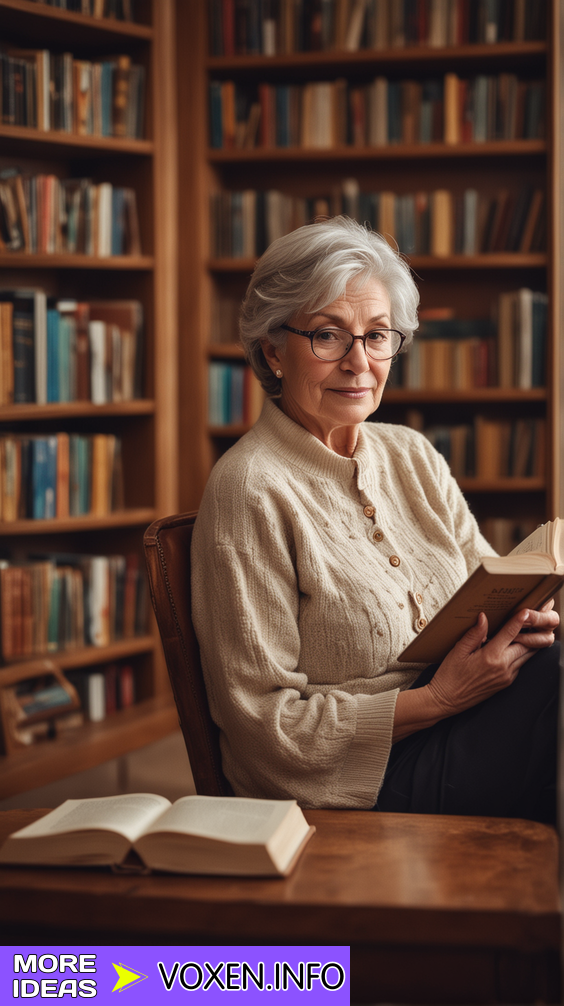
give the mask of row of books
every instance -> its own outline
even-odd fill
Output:
[[[464,319],[455,317],[451,309],[421,311],[419,328],[407,352],[397,356],[390,372],[389,386],[432,390],[467,389],[483,387],[513,387],[525,389],[546,386],[547,294],[526,288],[501,294],[498,301],[495,319],[485,318]]]
[[[545,129],[545,89],[543,81],[519,80],[515,74],[483,75],[464,80],[449,72],[443,79],[392,81],[380,76],[369,84],[355,85],[343,79],[302,84],[238,84],[233,81],[212,81],[209,86],[210,140],[212,148],[294,147],[328,149],[344,145],[359,147],[438,142],[454,143],[543,138]]]
[[[0,54],[0,103],[2,122],[11,125],[86,135],[143,138],[145,70],[143,66],[132,64],[130,55],[120,55],[97,62],[74,58],[71,53],[53,53],[48,50],[11,49]]]
[[[422,432],[446,459],[455,478],[471,478],[486,479],[540,477],[545,476],[546,460],[546,431],[544,418],[521,419],[494,419],[481,415],[476,415],[473,422],[453,425],[439,424],[426,427],[421,423]]]
[[[432,255],[445,257],[454,254],[472,255],[490,252],[532,252],[544,250],[546,243],[545,199],[543,190],[527,186],[518,191],[502,190],[493,195],[469,189],[458,195],[446,189],[400,195],[392,192],[361,192],[356,179],[347,179],[329,195],[310,198],[295,197],[275,190],[213,193],[211,197],[212,254],[217,257],[249,258],[260,255],[274,239],[320,216],[331,216],[343,213],[369,225],[384,236],[404,254]]]
[[[136,701],[136,686],[134,670],[129,663],[118,662],[104,665],[95,669],[78,669],[67,671],[65,675],[77,691],[85,718],[92,722],[100,722],[117,711],[131,707]]]
[[[97,18],[114,18],[118,20],[131,21],[136,21],[136,0],[33,0],[37,3],[43,3],[53,7]]]
[[[121,439],[112,434],[81,435],[62,432],[48,436],[8,434],[0,437],[0,522],[9,522],[21,519],[48,519],[91,514],[99,517],[124,507]]]
[[[209,7],[211,53],[216,56],[289,54],[298,51],[378,49],[423,45],[434,47],[472,43],[490,43],[544,38],[546,33],[546,5],[532,0],[438,0],[308,0],[211,0]]]
[[[36,675],[3,689],[4,718],[0,749],[5,754],[15,750],[51,739],[69,731],[83,726],[85,721],[98,722],[120,709],[128,708],[136,702],[136,689],[134,672],[130,664],[119,662],[100,666],[95,669],[83,668],[67,672],[68,683],[75,688],[80,708],[76,708],[70,688],[66,687],[53,675]]]
[[[142,305],[136,300],[79,302],[72,300],[53,301],[42,289],[0,290],[0,405],[80,401],[91,401],[96,404],[133,400],[142,396],[143,315]]]
[[[87,646],[103,647],[115,640],[145,635],[147,623],[147,585],[137,555],[94,556],[69,553],[65,554],[32,556],[25,562],[0,561],[0,646],[3,662]]]
[[[234,363],[219,361],[211,361],[209,365],[208,400],[208,417],[210,425],[215,426],[234,424],[252,424],[258,419],[264,402],[265,395],[250,367],[238,362]]]
[[[0,716],[2,720],[0,734],[0,751],[5,754],[54,737],[67,730],[84,724],[84,716],[77,708],[77,704],[67,682],[63,683],[54,673],[38,673],[3,688],[0,698]]]
[[[515,74],[505,73],[494,76],[481,75],[471,79],[463,79],[454,73],[447,73],[444,80],[444,138],[446,143],[477,142],[493,140],[538,139],[545,136],[545,112],[546,100],[544,81],[520,81]],[[417,109],[417,92],[415,98],[415,109]]]
[[[117,187],[108,182],[96,184],[87,178],[71,179],[42,174],[34,175],[22,173],[17,167],[0,171],[0,251],[81,254],[100,256],[125,255],[139,255],[141,251],[136,195],[134,189]]]

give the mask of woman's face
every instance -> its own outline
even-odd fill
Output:
[[[344,456],[351,456],[356,444],[359,424],[378,408],[391,366],[391,360],[379,361],[368,359],[361,341],[355,341],[347,355],[339,361],[323,361],[313,354],[309,339],[289,332],[284,350],[277,349],[264,339],[262,347],[271,369],[282,371],[282,392],[280,402],[282,410],[331,449]],[[377,328],[391,328],[390,301],[385,288],[377,279],[362,283],[352,281],[347,287],[344,295],[315,314],[296,313],[289,322],[292,327],[310,331],[327,324],[341,328],[359,337]]]

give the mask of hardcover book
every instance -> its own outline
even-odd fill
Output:
[[[527,608],[538,610],[554,596],[564,583],[564,520],[558,518],[539,527],[522,542],[507,556],[484,557],[478,567],[447,603],[398,657],[401,662],[437,663],[443,660],[453,647],[476,622],[480,612],[484,611],[488,619],[488,635],[493,636],[517,611]]]
[[[187,874],[269,876],[288,875],[315,829],[308,824],[295,800],[280,801],[229,797],[189,796],[176,801],[173,806],[165,797],[143,793],[79,800],[67,800],[58,808],[32,824],[9,836],[0,851],[0,863],[83,866],[127,865],[128,856],[133,850],[147,869]]]

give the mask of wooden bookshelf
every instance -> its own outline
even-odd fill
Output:
[[[155,258],[151,255],[134,255],[92,256],[79,253],[75,254],[55,253],[51,254],[16,252],[10,253],[2,252],[0,256],[0,268],[30,270],[43,269],[51,271],[55,269],[79,270],[140,271],[152,271],[155,266]]]
[[[470,44],[444,47],[408,46],[384,50],[377,50],[297,52],[291,54],[266,57],[259,55],[208,57],[205,61],[205,69],[214,74],[222,74],[254,70],[260,74],[264,73],[265,57],[272,69],[277,71],[298,68],[301,73],[310,71],[314,67],[340,73],[351,67],[367,65],[371,69],[376,63],[380,68],[405,64],[411,66],[430,63],[438,67],[463,61],[468,64],[484,62],[496,65],[512,64],[524,58],[540,59],[548,52],[545,41],[534,40],[517,42],[501,42],[490,44]]]
[[[495,252],[476,255],[454,255],[446,257],[441,257],[426,255],[411,255],[405,257],[414,271],[423,270],[466,270],[495,269],[512,270],[545,269],[548,263],[548,256],[543,252],[525,254]],[[250,278],[252,272],[256,263],[255,259],[232,258],[210,259],[208,265],[209,273],[241,273]]]
[[[43,289],[52,299],[101,300],[135,299],[143,303],[145,360],[142,399],[96,405],[88,401],[0,406],[0,434],[49,432],[114,433],[123,437],[125,508],[105,515],[38,520],[23,519],[0,523],[3,554],[33,552],[78,552],[102,555],[137,553],[143,566],[142,535],[155,517],[178,511],[177,346],[177,148],[175,40],[175,0],[143,0],[139,5],[141,24],[88,17],[26,0],[0,0],[0,31],[6,45],[74,52],[81,58],[97,59],[123,52],[146,67],[145,130],[143,139],[84,136],[0,124],[0,168],[20,166],[27,172],[44,171],[64,177],[87,177],[136,189],[143,254],[100,257],[77,254],[34,254],[4,251],[0,253],[1,286],[8,289],[23,287]],[[89,723],[9,756],[0,756],[0,798],[44,784],[118,756],[166,735],[178,725],[156,626],[150,614],[146,635],[115,640],[108,646],[50,652],[48,656],[64,670],[102,666],[123,659],[132,665],[135,674],[136,704],[97,723]]]
[[[106,152],[113,156],[117,153],[137,154],[143,156],[152,155],[154,151],[154,144],[148,140],[113,137],[109,138],[41,130],[31,127],[0,124],[0,137],[4,150],[10,150],[10,140],[19,141],[17,145],[21,150],[24,146],[28,149],[37,148],[37,144],[42,144],[44,150],[51,150],[55,151],[62,146],[69,150],[83,151],[87,149],[92,152],[102,154]]]
[[[62,403],[49,403],[41,405],[27,405],[23,404],[6,406],[0,406],[0,420],[15,423],[25,420],[30,420],[36,422],[40,419],[70,418],[84,416],[94,417],[111,416],[134,416],[149,415],[155,413],[155,401],[148,399],[139,399],[123,402],[114,402],[97,405],[86,401]]]
[[[320,162],[372,160],[376,159],[397,161],[419,159],[449,159],[501,157],[536,156],[546,154],[547,146],[545,140],[497,140],[480,143],[460,143],[456,144],[436,143],[398,144],[386,146],[363,146],[341,145],[330,149],[306,148],[286,148],[270,147],[246,149],[212,149],[208,155],[210,164],[276,161],[311,161]]]
[[[236,361],[241,358],[235,330],[227,343],[212,330],[214,310],[224,297],[233,303],[242,296],[256,260],[252,258],[219,258],[214,255],[208,206],[211,193],[273,188],[293,197],[325,195],[347,178],[356,177],[362,191],[429,192],[443,187],[460,194],[468,186],[490,194],[505,187],[530,184],[547,192],[548,250],[530,253],[498,252],[440,257],[429,255],[407,255],[421,290],[422,307],[450,306],[462,318],[488,315],[502,292],[528,287],[549,293],[549,318],[547,387],[529,389],[488,387],[462,391],[435,391],[389,387],[377,416],[385,421],[405,422],[406,410],[414,406],[432,423],[443,413],[453,422],[467,422],[478,412],[503,418],[546,418],[548,438],[546,475],[540,478],[484,480],[466,479],[463,487],[480,520],[488,516],[530,516],[542,521],[563,513],[564,485],[559,447],[563,395],[559,338],[564,318],[558,271],[564,244],[560,187],[562,156],[562,42],[563,0],[549,4],[547,40],[428,48],[424,46],[380,50],[302,52],[272,56],[209,56],[206,3],[179,4],[178,54],[182,54],[179,76],[179,114],[190,122],[190,130],[180,137],[180,163],[186,191],[181,194],[180,372],[187,394],[182,395],[180,417],[181,438],[191,437],[194,448],[181,474],[181,508],[197,508],[212,462],[248,428],[244,425],[210,426],[207,413],[207,369],[211,360]],[[438,78],[451,71],[464,78],[480,74],[516,73],[520,78],[545,79],[547,92],[546,139],[489,141],[482,143],[396,143],[381,147],[341,146],[330,149],[286,148],[210,149],[208,86],[210,81],[295,84],[344,78],[363,83],[382,75],[394,80]],[[185,193],[189,190],[199,193],[196,202]]]
[[[2,781],[2,797],[7,798],[27,790],[49,784],[70,774],[88,770],[108,760],[120,757],[135,749],[160,739],[178,728],[176,709],[166,695],[158,694],[152,698],[143,700],[131,708],[117,712],[101,723],[88,723],[78,730],[66,733],[49,742],[48,756],[44,749],[42,757],[38,757],[38,751],[34,748],[25,749],[8,756],[0,756],[0,777]],[[38,748],[46,748],[42,743]]]
[[[43,19],[42,36],[45,41],[57,38],[64,39],[65,43],[70,40],[80,44],[84,41],[110,40],[127,38],[151,41],[155,37],[152,23],[146,24],[107,18],[96,18],[46,5],[45,10],[40,12]],[[2,3],[1,24],[9,31],[20,26],[22,16],[26,15],[37,16],[37,4],[32,0],[6,0]],[[142,12],[145,17],[151,18],[150,2],[144,2]]]

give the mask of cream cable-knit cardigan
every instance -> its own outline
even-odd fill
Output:
[[[192,549],[193,613],[212,716],[220,728],[224,770],[238,796],[296,798],[302,806],[368,808],[375,804],[389,756],[397,693],[412,683],[425,665],[398,663],[397,655],[478,564],[481,555],[495,554],[483,537],[445,461],[424,436],[404,426],[363,423],[353,459],[338,456],[267,400],[257,425],[217,462],[208,482],[195,528]]]

